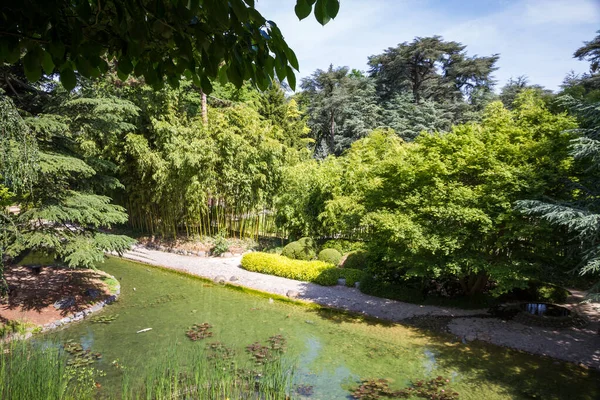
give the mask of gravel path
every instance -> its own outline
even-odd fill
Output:
[[[600,336],[596,332],[598,321],[594,320],[586,329],[571,328],[553,329],[526,326],[512,321],[504,321],[493,318],[474,318],[475,315],[484,314],[487,310],[465,310],[448,307],[426,306],[379,298],[363,294],[358,289],[341,286],[326,287],[310,283],[247,271],[240,267],[241,256],[226,258],[212,258],[187,256],[153,250],[138,246],[131,251],[124,254],[124,258],[181,271],[211,279],[222,276],[230,283],[266,292],[284,296],[290,291],[298,292],[298,298],[325,306],[356,312],[366,315],[397,322],[416,317],[461,317],[452,319],[448,325],[449,330],[464,340],[479,340],[532,353],[545,355],[595,368],[600,370]]]

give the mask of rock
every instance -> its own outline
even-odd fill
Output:
[[[206,257],[206,252],[204,251],[199,251],[195,254],[197,254],[197,256],[202,257]]]
[[[358,289],[360,289],[360,283],[358,280],[356,283],[355,281],[354,287]]]
[[[63,310],[74,306],[75,304],[75,299],[72,297],[66,297],[55,302],[54,304],[54,308]]]
[[[233,253],[229,252],[226,252],[221,254],[221,257],[226,258],[230,258],[234,256]]]
[[[240,279],[236,276],[231,276],[230,279],[230,281],[234,282],[239,280]]]
[[[292,298],[294,299],[298,297],[299,295],[299,293],[297,291],[293,290],[288,290],[286,294],[286,295],[288,298]]]
[[[346,279],[344,278],[340,278],[339,280],[338,278],[337,285],[345,286],[346,284]]]
[[[469,342],[473,341],[477,339],[477,336],[473,334],[468,334],[470,335],[466,335],[465,338],[466,341]]]
[[[213,280],[214,283],[219,284],[225,284],[226,282],[226,277],[222,275],[217,275]]]
[[[188,251],[184,250],[183,249],[181,254],[187,256],[188,255]]]

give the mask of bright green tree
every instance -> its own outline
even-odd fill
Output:
[[[362,222],[369,225],[371,255],[378,260],[377,274],[389,278],[401,273],[413,276],[457,279],[466,294],[477,294],[485,288],[490,279],[497,283],[497,291],[507,290],[514,286],[523,286],[528,278],[536,275],[536,242],[541,242],[542,228],[529,226],[513,209],[515,200],[556,193],[569,167],[566,149],[570,135],[564,131],[576,127],[572,118],[562,115],[553,115],[545,107],[543,102],[530,91],[517,96],[514,112],[507,111],[499,101],[487,106],[482,123],[456,126],[447,134],[427,134],[419,136],[413,144],[406,145],[402,153],[388,160],[377,175],[378,184],[365,195],[366,215]]]

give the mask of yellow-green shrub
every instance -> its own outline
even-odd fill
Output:
[[[331,264],[320,261],[310,261],[296,260],[275,254],[270,254],[257,252],[247,254],[242,258],[241,265],[245,270],[268,274],[297,280],[308,281],[312,281],[316,279],[322,271],[332,268]]]
[[[273,275],[297,280],[313,282],[325,286],[332,286],[337,284],[339,278],[346,278],[346,286],[354,286],[355,282],[361,280],[364,274],[363,271],[348,269],[335,268],[331,264],[320,261],[309,261],[295,260],[276,254],[261,253],[257,252],[244,255],[241,262],[242,268],[250,271]]]

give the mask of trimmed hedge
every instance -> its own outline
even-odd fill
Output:
[[[320,252],[319,251],[318,258],[319,260],[325,262],[338,266],[342,257],[342,255],[338,250],[331,248],[327,249],[325,249]]]
[[[255,252],[244,255],[241,262],[242,268],[250,271],[268,274],[297,280],[308,281],[312,281],[324,270],[332,268],[330,264],[320,261],[312,261],[294,260],[284,256],[273,254]]]
[[[241,267],[249,271],[256,272],[283,277],[291,279],[313,282],[325,286],[331,286],[336,285],[339,278],[346,278],[346,286],[354,286],[354,283],[361,280],[363,276],[363,271],[334,268],[331,264],[316,260],[312,261],[295,260],[275,254],[255,252],[244,255],[241,262]]]

